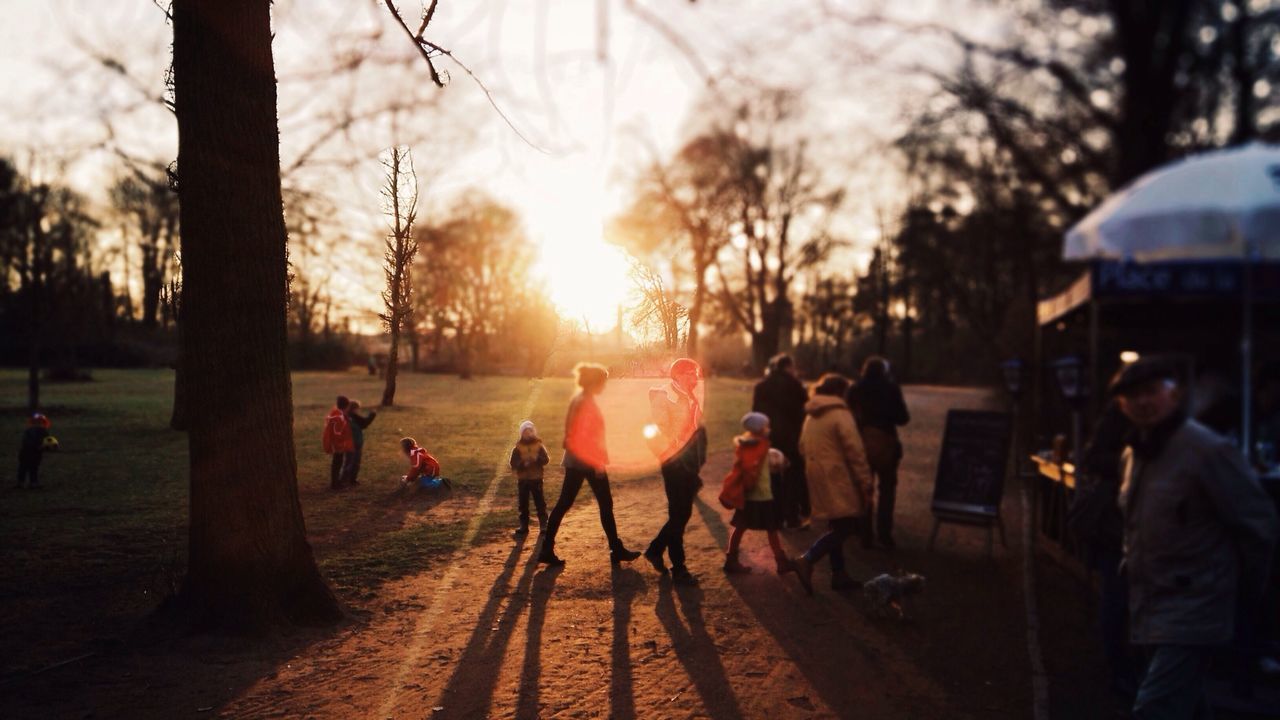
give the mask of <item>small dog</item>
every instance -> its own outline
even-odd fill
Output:
[[[878,611],[886,613],[891,609],[901,620],[905,616],[902,603],[905,597],[923,592],[926,584],[926,578],[916,573],[901,573],[897,574],[882,574],[864,583],[862,587],[864,595]]]

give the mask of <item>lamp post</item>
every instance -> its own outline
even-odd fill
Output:
[[[1022,454],[1020,448],[1020,399],[1025,387],[1026,364],[1021,358],[1015,357],[1001,363],[1000,365],[1006,389],[1012,399],[1012,435],[1010,444],[1013,457],[1011,465],[1011,472],[1017,474]]]
[[[1056,360],[1051,365],[1060,394],[1071,408],[1072,419],[1071,423],[1072,463],[1079,464],[1081,449],[1081,405],[1088,396],[1089,390],[1084,371],[1084,364],[1079,356],[1071,355]]]

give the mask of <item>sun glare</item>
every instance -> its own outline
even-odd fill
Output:
[[[557,177],[546,186],[557,188],[556,197],[542,197],[538,207],[528,214],[531,234],[540,245],[540,258],[534,271],[545,280],[550,297],[566,320],[585,323],[592,333],[607,332],[616,327],[619,308],[629,304],[631,286],[628,259],[623,251],[605,242],[602,231],[609,204],[601,183],[592,172],[570,165],[560,166]]]

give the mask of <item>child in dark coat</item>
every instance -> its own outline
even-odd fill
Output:
[[[26,428],[22,436],[18,459],[19,460],[17,484],[19,488],[26,486],[32,488],[40,487],[38,475],[45,447],[45,440],[50,437],[49,430],[50,422],[46,416],[36,412],[27,419]]]
[[[518,537],[528,534],[530,515],[529,504],[531,497],[536,507],[540,528],[545,527],[548,518],[543,490],[544,467],[549,463],[549,456],[542,440],[538,437],[535,425],[532,421],[526,420],[519,425],[520,438],[511,451],[510,465],[516,474],[518,482],[518,494],[519,526],[514,534]]]
[[[733,472],[744,490],[743,503],[735,509],[731,522],[733,529],[724,565],[725,572],[734,574],[750,572],[749,568],[739,561],[739,549],[742,538],[747,530],[765,530],[775,558],[777,573],[781,575],[794,569],[782,546],[778,532],[783,523],[783,514],[773,489],[779,484],[786,462],[785,455],[769,446],[769,419],[761,413],[753,412],[743,417],[742,423],[746,432],[734,439],[735,461]]]

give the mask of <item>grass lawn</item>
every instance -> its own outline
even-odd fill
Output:
[[[20,491],[0,483],[0,543],[6,560],[0,564],[0,631],[7,640],[0,676],[84,652],[97,640],[107,641],[124,633],[180,581],[186,556],[187,468],[185,435],[169,430],[172,372],[101,370],[93,382],[45,385],[41,395],[62,449],[46,456],[41,472],[44,490]],[[558,463],[565,408],[573,390],[570,378],[529,379],[491,376],[463,382],[451,376],[402,375],[395,407],[381,412],[367,432],[360,487],[335,494],[328,489],[329,458],[319,450],[322,421],[337,392],[365,401],[367,410],[381,397],[381,382],[362,373],[295,373],[293,384],[300,493],[309,535],[323,569],[344,601],[357,608],[375,597],[380,583],[421,571],[456,548],[484,490],[496,476],[500,481],[496,503],[482,522],[481,541],[514,526],[514,483],[505,465],[519,422],[529,415],[537,424],[554,458],[546,489],[552,503],[559,489]],[[656,472],[640,432],[648,417],[647,389],[660,380],[614,380],[602,397],[615,483]],[[446,475],[456,482],[454,494],[397,494],[397,479],[406,471],[397,440],[411,434],[440,459]],[[706,405],[713,450],[725,449],[750,401],[750,382],[717,378],[708,383]],[[8,428],[0,445],[0,466],[14,470],[24,408],[25,373],[1,371],[0,392]]]

